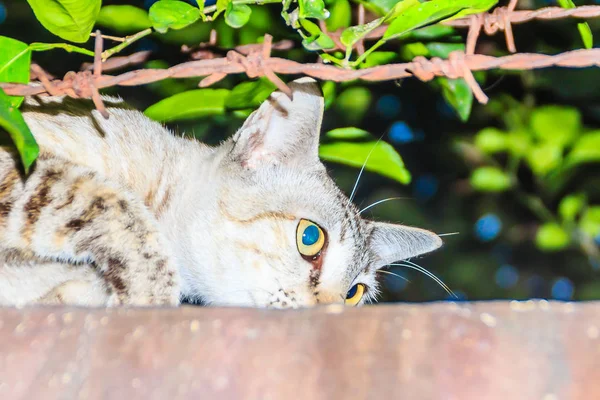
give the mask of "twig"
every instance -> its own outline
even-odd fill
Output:
[[[125,37],[122,43],[103,52],[102,55],[102,60],[105,61],[111,56],[116,53],[122,50],[126,47],[138,40],[142,38],[151,34],[153,29],[149,28],[139,32],[134,35]]]

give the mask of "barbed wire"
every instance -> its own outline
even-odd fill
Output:
[[[477,40],[482,29],[488,35],[493,35],[499,31],[504,31],[507,43],[507,47],[511,53],[517,52],[512,31],[512,24],[518,24],[535,20],[552,20],[570,18],[588,19],[600,17],[600,6],[596,5],[580,6],[575,8],[567,9],[559,7],[546,7],[535,10],[515,10],[518,0],[511,0],[510,5],[497,7],[492,11],[472,15],[454,20],[442,22],[443,25],[451,26],[459,28],[470,28],[470,33],[467,38],[467,54],[473,54]],[[375,29],[365,36],[364,40],[373,40],[380,39],[384,34],[389,25],[382,25]],[[341,30],[335,32],[331,32],[330,35],[334,36],[334,41],[340,37]],[[341,49],[346,49],[342,45]]]
[[[482,28],[489,34],[501,29],[505,30],[509,49],[515,44],[510,25],[535,19],[553,19],[570,17],[587,18],[600,16],[600,6],[586,6],[570,9],[554,7],[525,11],[514,11],[517,0],[511,0],[508,6],[496,8],[492,13],[482,13],[448,22],[451,26],[470,26],[465,52],[457,51],[450,53],[448,59],[417,57],[410,62],[384,65],[354,70],[321,63],[301,63],[283,58],[271,57],[271,49],[276,48],[286,49],[291,45],[289,41],[273,43],[271,35],[265,35],[264,43],[244,46],[228,51],[224,57],[211,52],[207,58],[182,63],[166,69],[139,69],[114,76],[103,74],[103,67],[116,68],[145,60],[148,54],[140,52],[127,57],[116,57],[111,61],[102,62],[103,37],[98,30],[95,34],[95,59],[93,65],[88,65],[80,72],[68,72],[62,80],[52,80],[38,65],[32,64],[33,75],[40,81],[27,84],[0,83],[0,87],[9,95],[67,95],[73,97],[91,98],[102,115],[108,116],[99,94],[99,89],[115,86],[135,86],[172,78],[204,77],[198,86],[207,87],[232,74],[245,73],[249,78],[266,77],[291,98],[291,90],[277,74],[286,75],[304,74],[318,79],[338,82],[354,80],[375,81],[397,80],[413,76],[427,82],[435,77],[464,78],[477,100],[484,104],[489,100],[473,76],[473,71],[496,69],[511,70],[522,70],[544,68],[553,66],[578,68],[583,67],[600,66],[600,49],[585,49],[550,55],[524,53],[498,57],[474,54],[475,44]],[[216,38],[211,36],[210,46],[216,44]],[[372,39],[376,31],[366,37]]]

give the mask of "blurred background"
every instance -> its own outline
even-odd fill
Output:
[[[545,298],[568,300],[600,299],[600,69],[547,69],[535,71],[504,72],[490,71],[475,75],[491,101],[486,105],[461,106],[448,90],[449,82],[438,79],[426,84],[414,79],[380,83],[353,82],[324,85],[328,103],[322,132],[345,127],[358,127],[394,146],[413,179],[406,185],[367,170],[360,180],[355,201],[360,209],[386,198],[401,197],[371,207],[363,214],[367,217],[423,227],[441,234],[459,232],[445,237],[445,247],[435,253],[413,261],[437,275],[463,300]],[[226,50],[240,44],[257,43],[267,31],[276,41],[289,38],[298,42],[298,35],[283,24],[278,5],[252,6],[252,18],[241,30],[235,30],[222,22],[198,22],[184,29],[145,37],[122,54],[151,49],[146,68],[163,68],[190,60],[181,50],[182,45],[194,46],[208,40],[211,29],[217,29],[217,45]],[[518,52],[552,54],[583,47],[575,19],[543,22],[538,21],[513,26]],[[382,274],[383,301],[429,301],[449,298],[447,293],[431,279],[416,271],[394,266],[389,270],[408,280]],[[61,42],[41,26],[25,1],[0,0],[0,34],[28,42]],[[247,110],[227,110],[191,120],[169,121],[170,128],[215,144],[234,133],[247,114]],[[198,79],[164,81],[141,87],[108,89],[103,92],[119,95],[141,111],[162,99],[197,87]],[[91,60],[85,55],[57,51],[33,53],[33,60],[57,78]],[[386,47],[395,54],[392,61],[403,62],[422,52],[421,37],[414,37]],[[358,174],[358,168],[328,162],[329,171],[343,190],[350,194]],[[497,56],[507,55],[503,33],[492,37],[481,36],[476,52]],[[304,62],[315,62],[319,57],[298,47],[274,54]],[[461,47],[467,31],[449,29],[439,43]],[[213,87],[230,88],[249,79],[242,75],[229,77]],[[103,1],[103,5],[127,3],[147,10],[154,1]],[[556,4],[552,1],[520,1],[519,8],[536,8]],[[105,34],[121,36],[133,33],[125,28],[99,26]],[[593,33],[599,33],[599,21],[589,20]],[[575,3],[580,4],[600,4],[599,0]],[[435,55],[434,47],[428,46],[429,55]],[[331,7],[334,0],[325,3]]]

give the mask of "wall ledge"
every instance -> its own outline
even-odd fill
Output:
[[[92,309],[47,307],[25,308],[0,308],[0,399],[161,399],[388,399],[525,400],[600,399],[600,302],[568,303],[533,300],[521,302],[513,301],[379,305],[355,309],[333,306],[284,311],[229,308],[184,307],[177,309]]]

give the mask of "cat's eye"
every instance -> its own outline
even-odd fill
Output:
[[[311,221],[305,219],[301,219],[297,227],[297,232],[296,237],[298,250],[302,256],[309,257],[314,257],[318,255],[323,248],[325,243],[325,234],[319,226]]]
[[[352,287],[348,292],[346,296],[345,303],[346,305],[351,306],[355,306],[359,303],[363,296],[365,292],[365,285],[360,283],[353,285]]]

